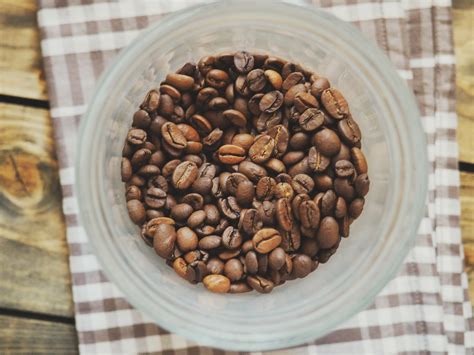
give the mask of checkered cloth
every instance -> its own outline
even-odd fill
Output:
[[[326,353],[474,353],[474,341],[472,312],[467,293],[467,279],[463,269],[463,256],[459,223],[459,183],[454,84],[454,61],[451,21],[450,0],[394,0],[390,1],[350,0],[313,0],[314,4],[355,25],[370,39],[381,47],[411,86],[417,98],[428,143],[430,169],[428,206],[420,227],[416,245],[407,258],[397,277],[388,284],[367,310],[361,312],[329,334],[311,344],[284,351],[289,354]],[[190,0],[127,0],[39,0],[38,21],[41,33],[41,44],[55,133],[63,194],[63,209],[66,218],[77,332],[81,353],[137,353],[196,354],[225,353],[224,351],[201,347],[155,325],[145,315],[131,307],[114,285],[108,281],[90,250],[87,237],[77,218],[77,202],[73,191],[75,150],[79,122],[98,77],[120,50],[133,40],[142,29],[160,20],[163,15],[198,2]]]

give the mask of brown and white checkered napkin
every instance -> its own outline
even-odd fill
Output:
[[[417,98],[428,143],[430,169],[427,213],[420,226],[416,245],[407,258],[397,277],[388,284],[367,310],[361,312],[329,334],[313,343],[282,352],[294,354],[345,353],[474,353],[474,325],[471,306],[467,294],[467,279],[463,271],[463,257],[459,224],[459,173],[457,169],[458,151],[456,140],[457,117],[455,113],[454,66],[450,0],[381,0],[313,0],[312,3],[355,25],[369,38],[383,49],[412,88]],[[88,238],[77,219],[77,202],[73,191],[75,150],[79,122],[98,77],[120,50],[136,37],[141,30],[170,12],[204,1],[195,0],[39,0],[38,21],[41,33],[41,43],[60,164],[60,176],[63,193],[63,208],[66,220],[79,346],[81,353],[129,353],[201,354],[226,352],[199,346],[157,327],[145,315],[131,307],[114,285],[107,280],[89,247]]]

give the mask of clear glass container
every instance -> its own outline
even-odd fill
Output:
[[[205,345],[234,350],[266,350],[297,345],[319,337],[367,306],[395,274],[414,242],[418,225],[423,214],[427,185],[427,161],[425,140],[415,100],[384,54],[360,35],[357,29],[320,10],[272,1],[226,1],[208,5],[190,8],[166,17],[144,32],[122,52],[102,77],[82,121],[76,169],[76,192],[79,200],[80,216],[96,255],[106,274],[120,289],[131,303],[162,327]],[[362,216],[352,225],[350,238],[343,240],[336,254],[307,278],[289,282],[266,295],[255,293],[232,295],[211,294],[200,285],[192,285],[181,279],[139,238],[139,230],[128,218],[120,174],[121,149],[134,112],[149,89],[157,86],[167,73],[175,70],[187,61],[194,61],[207,54],[237,49],[274,54],[300,63],[328,77],[333,85],[343,92],[363,133],[363,149],[368,159],[371,187]]]

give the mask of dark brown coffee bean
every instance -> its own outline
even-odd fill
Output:
[[[272,199],[276,185],[276,184],[275,180],[271,177],[265,176],[259,180],[256,186],[256,194],[258,199],[263,200],[268,200]]]
[[[157,110],[159,106],[160,102],[160,95],[158,91],[154,89],[153,89],[149,91],[145,97],[144,101],[141,103],[140,108],[148,112],[149,113],[155,113]]]
[[[165,191],[161,190],[162,189],[152,187],[147,190],[146,193],[144,200],[147,206],[157,209],[161,208],[165,206],[166,198],[167,195]]]
[[[294,191],[291,185],[291,181],[290,183],[284,182],[280,182],[278,183],[277,183],[274,189],[274,194],[276,199],[285,198],[289,200],[290,202],[294,195]]]
[[[138,149],[133,155],[130,161],[134,168],[140,167],[148,163],[149,160],[152,154],[150,150],[145,148],[141,148],[143,149]],[[125,158],[124,158],[122,159],[127,159]]]
[[[261,275],[265,275],[267,273],[268,269],[268,254],[257,254],[258,264],[258,269],[257,274]]]
[[[214,56],[208,56],[201,58],[198,63],[198,68],[202,75],[206,75],[213,67],[214,64],[216,60]]]
[[[182,252],[184,252],[191,251],[196,249],[198,245],[198,237],[197,235],[191,228],[187,227],[183,227],[177,230],[177,242],[178,246]]]
[[[218,205],[220,210],[223,215],[229,219],[234,220],[235,220],[239,219],[241,210],[234,196],[230,196],[226,198],[220,198],[218,201]]]
[[[255,188],[253,183],[249,181],[244,181],[240,183],[239,183],[237,187],[236,194],[235,194],[237,202],[242,206],[249,206],[252,202],[255,195]]]
[[[305,174],[299,174],[295,176],[294,175],[291,185],[296,194],[306,194],[310,193],[313,189],[314,187],[314,183],[313,179],[309,176]]]
[[[202,163],[204,164],[200,166],[198,172],[198,176],[201,177],[208,177],[212,179],[216,176],[217,169],[215,165],[210,163]]]
[[[318,227],[320,219],[320,211],[318,207],[314,201],[310,200],[302,201],[299,207],[299,213],[301,225],[306,228],[310,229],[314,229]]]
[[[282,86],[283,80],[281,76],[277,71],[270,69],[264,71],[264,73],[267,80],[274,89],[279,90],[280,90]]]
[[[339,151],[336,155],[332,157],[332,164],[335,165],[338,161],[343,160],[350,160],[351,158],[350,150],[346,145],[342,143]]]
[[[271,159],[264,163],[265,167],[275,174],[284,173],[286,172],[286,167],[281,160],[275,158],[271,158]]]
[[[232,195],[236,196],[237,194],[238,186],[244,182],[248,182],[248,178],[244,175],[240,173],[231,173],[225,180],[225,189],[226,193]]]
[[[281,233],[282,237],[282,241],[280,245],[283,249],[284,251],[289,252],[293,252],[299,249],[301,244],[301,235],[299,227],[295,224],[294,224],[292,229],[288,232],[286,231],[282,231]]]
[[[250,98],[247,105],[249,111],[252,115],[257,116],[261,114],[261,111],[259,105],[260,101],[264,95],[264,93],[257,93]]]
[[[321,248],[326,249],[333,247],[339,240],[339,227],[337,221],[333,217],[327,216],[322,219],[317,233],[317,239],[318,243]]]
[[[270,228],[263,228],[256,233],[252,239],[254,248],[256,251],[262,254],[266,254],[278,247],[281,242],[281,237],[276,229]]]
[[[314,108],[319,108],[319,103],[317,99],[312,94],[305,92],[299,92],[295,97],[294,101],[294,105],[296,109],[299,113],[302,113],[309,109]]]
[[[333,190],[329,190],[324,193],[324,194],[321,199],[321,213],[322,217],[332,215],[336,206],[337,200],[338,198]]]
[[[310,257],[306,255],[302,254],[298,254],[296,255],[295,255],[292,261],[293,261],[293,273],[296,278],[302,278],[307,276],[312,270],[312,261]]]
[[[210,274],[212,275],[208,275],[203,279],[203,283],[206,288],[210,291],[216,293],[227,293],[230,289],[230,280],[226,277],[222,275]]]
[[[153,152],[150,157],[149,162],[149,164],[152,164],[162,168],[166,162],[166,157],[163,151],[159,150],[160,151]]]
[[[206,236],[199,240],[198,246],[200,249],[207,250],[211,250],[216,249],[220,247],[222,242],[222,238],[220,236],[214,235],[208,235],[210,236]]]
[[[172,181],[173,185],[176,189],[183,190],[188,189],[193,183],[196,179],[198,174],[198,170],[197,165],[193,162],[186,161],[179,164],[174,171],[172,175]]]
[[[305,156],[305,153],[302,151],[292,151],[285,154],[282,159],[283,162],[286,166],[290,166],[295,164],[302,160]]]
[[[267,82],[264,71],[261,69],[254,69],[247,74],[246,78],[246,82],[248,86],[249,89],[254,92],[258,92],[262,90],[265,86]]]
[[[153,239],[153,246],[156,253],[163,258],[168,259],[172,257],[175,247],[175,243],[177,238],[177,234],[174,226],[169,224],[161,223],[156,226]]]
[[[225,97],[227,101],[231,104],[234,103],[235,97],[235,93],[234,86],[231,82],[226,88],[225,93]]]
[[[264,294],[269,293],[273,290],[274,286],[273,282],[260,276],[256,275],[257,276],[248,276],[246,280],[248,285],[258,292]]]
[[[231,165],[239,163],[245,159],[246,153],[244,149],[238,146],[234,145],[224,145],[219,148],[218,153],[218,157],[221,163],[226,164],[231,164]]]
[[[349,214],[350,217],[354,219],[358,218],[361,214],[365,203],[365,199],[363,198],[355,198],[351,203],[348,210]]]
[[[140,187],[144,187],[146,183],[146,182],[145,178],[138,175],[132,175],[132,176],[128,182],[127,183],[128,186],[133,185]]]
[[[220,214],[218,209],[216,205],[211,204],[207,204],[204,206],[204,210],[206,213],[206,223],[212,225],[217,225],[219,222],[220,218]]]
[[[242,237],[239,231],[233,227],[229,225],[224,231],[222,237],[222,245],[227,249],[235,249],[239,247],[242,243]]]
[[[171,122],[166,122],[168,123],[163,124],[161,128],[161,133],[164,140],[167,144],[173,148],[181,150],[186,148],[187,141],[180,129],[177,126],[177,125]]]
[[[318,244],[316,240],[312,238],[305,238],[302,243],[301,248],[301,252],[311,258],[314,258],[317,254],[319,250],[319,248]]]
[[[258,270],[258,263],[257,254],[253,251],[249,251],[245,256],[245,270],[247,274],[253,274],[251,275],[257,274]]]
[[[195,180],[191,187],[192,191],[201,195],[204,196],[208,195],[211,191],[212,186],[212,182],[211,178],[207,177],[200,177]]]
[[[279,247],[270,252],[268,259],[268,264],[270,268],[270,269],[278,271],[282,268],[286,261],[286,254],[284,250],[280,247]]]
[[[308,108],[303,112],[299,118],[299,124],[303,130],[308,131],[313,131],[320,127],[324,122],[324,114],[319,109],[315,108]]]
[[[223,112],[224,118],[225,119],[229,121],[233,124],[238,127],[245,127],[247,123],[247,119],[245,115],[241,112],[237,110],[234,109],[230,109]]]
[[[276,156],[282,156],[287,151],[289,140],[289,132],[287,128],[282,125],[278,125],[268,130],[267,134],[274,139],[275,143],[275,152]]]
[[[310,142],[310,137],[307,133],[301,132],[295,132],[290,138],[289,143],[290,147],[294,150],[304,150],[309,146]]]
[[[316,133],[313,137],[313,143],[316,148],[325,156],[330,157],[336,154],[340,151],[341,146],[341,142],[337,134],[333,130],[325,128]]]
[[[324,90],[328,89],[330,86],[330,84],[327,78],[321,77],[319,77],[312,83],[311,88],[311,94],[314,96],[319,98]]]
[[[302,83],[304,80],[304,76],[302,73],[298,72],[293,72],[286,77],[282,84],[282,90],[287,91],[291,88],[298,84]]]
[[[160,173],[160,169],[157,166],[153,165],[146,165],[142,167],[137,171],[137,174],[146,178],[150,178],[159,174]]]
[[[199,210],[203,208],[204,201],[202,196],[196,193],[190,193],[182,197],[181,202],[181,203],[185,203],[189,205],[194,209],[192,210]]]
[[[317,172],[322,172],[326,170],[330,164],[331,160],[324,155],[315,147],[311,147],[308,153],[308,165],[311,170]]]
[[[129,159],[123,157],[121,161],[121,178],[122,182],[126,182],[130,181],[131,178],[133,173],[132,165]]]
[[[352,201],[352,200],[355,196],[355,190],[353,186],[351,184],[348,179],[336,178],[334,181],[334,188],[337,195],[342,197],[348,202]]]
[[[284,102],[286,106],[289,106],[293,105],[294,101],[295,98],[298,93],[306,92],[307,90],[304,84],[298,84],[293,86],[285,93],[284,98]],[[284,82],[282,87],[284,88],[285,86],[285,82]]]
[[[206,75],[206,81],[208,85],[217,89],[221,89],[225,88],[228,84],[230,80],[229,76],[225,71],[217,69],[211,69]]]
[[[234,90],[234,91],[242,97],[248,97],[252,94],[249,88],[249,84],[245,75],[239,75],[235,81]],[[237,97],[234,103],[234,107],[236,107],[236,103]]]
[[[138,225],[142,224],[145,220],[146,216],[146,214],[144,206],[142,202],[138,200],[130,200],[127,202],[127,206],[128,212],[130,217],[133,222],[134,223]]]
[[[321,101],[326,109],[333,118],[337,119],[341,119],[345,117],[349,114],[349,108],[347,102],[341,93],[337,90],[333,88],[328,88],[322,92],[321,97]]]
[[[287,63],[284,59],[270,56],[271,57],[267,57],[263,65],[264,70],[265,69],[269,69],[274,70],[278,72],[280,72],[285,64]]]
[[[168,85],[164,84],[160,86],[160,93],[170,96],[173,100],[175,102],[179,102],[181,99],[181,94],[179,90],[174,87],[170,85]]]
[[[357,176],[354,183],[356,194],[361,197],[365,197],[367,194],[369,190],[370,185],[370,181],[368,175],[366,174],[362,174]]]
[[[258,117],[254,117],[253,123],[258,132],[262,132],[270,129],[278,125],[282,122],[282,118],[283,118],[281,111],[277,111],[270,113],[262,112]]]
[[[276,202],[275,209],[275,214],[278,224],[282,229],[286,231],[290,231],[293,225],[293,220],[291,208],[289,201],[287,198],[281,198]]]
[[[225,261],[239,256],[241,249],[239,248],[235,249],[225,250],[218,254],[219,258]]]
[[[253,55],[249,53],[244,51],[240,51],[235,54],[233,59],[234,65],[238,72],[242,73],[246,73],[253,69],[254,65],[254,59]]]
[[[252,145],[249,150],[249,156],[252,161],[256,163],[262,163],[268,160],[272,156],[275,146],[275,140],[271,137],[267,135],[262,135],[256,139]]]
[[[359,127],[357,123],[351,118],[347,118],[338,122],[338,131],[341,137],[348,145],[353,146],[359,144],[361,139],[361,132]]]
[[[313,179],[315,183],[315,188],[318,190],[322,191],[326,191],[333,188],[333,179],[329,176],[325,174],[317,174],[313,176]]]
[[[276,91],[271,91],[265,94],[261,99],[259,103],[259,107],[260,111],[267,113],[272,113],[276,111],[282,106],[283,102],[283,95],[280,91],[274,90]]]
[[[252,289],[247,283],[243,282],[239,282],[235,283],[232,283],[229,290],[229,293],[236,294],[244,293],[252,291]]]
[[[240,218],[238,228],[249,235],[253,235],[257,232],[263,227],[263,223],[259,214],[256,209],[247,209],[242,212]]]
[[[309,195],[308,195],[305,193],[301,193],[297,195],[292,199],[291,204],[293,215],[295,218],[295,219],[299,221],[300,219],[299,208],[302,202],[310,199]]]
[[[129,144],[134,145],[139,145],[144,144],[147,138],[147,134],[144,130],[135,128],[131,128],[133,129],[130,129],[127,135],[127,140]]]
[[[337,176],[343,178],[352,176],[354,173],[354,167],[352,163],[348,160],[340,160],[336,162],[335,167],[334,169]]]
[[[196,104],[201,107],[207,107],[209,102],[213,99],[219,96],[219,92],[214,88],[210,87],[206,87],[201,89],[198,93],[196,97]]]
[[[191,117],[190,121],[197,129],[199,131],[203,133],[203,135],[208,134],[212,131],[213,128],[211,124],[207,119],[207,118],[202,115],[198,114],[195,114]],[[203,142],[205,144],[204,139]]]
[[[263,177],[267,175],[267,171],[261,166],[250,161],[244,161],[239,164],[238,171],[243,174],[252,181],[256,182]]]
[[[311,171],[309,164],[309,159],[310,158],[306,157],[300,161],[296,164],[291,167],[288,171],[288,174],[293,177],[299,174],[309,174]]]
[[[166,94],[161,94],[160,99],[160,105],[158,109],[158,113],[163,116],[169,118],[174,114],[175,107],[175,103],[173,98],[170,96]]]
[[[243,266],[241,262],[237,259],[234,259],[236,258],[228,260],[225,264],[224,269],[224,273],[232,282],[240,280],[243,277],[244,273]]]
[[[136,111],[133,117],[133,123],[132,123],[134,127],[142,129],[146,129],[150,126],[151,120],[151,119],[147,111],[143,110],[139,110],[137,111]]]

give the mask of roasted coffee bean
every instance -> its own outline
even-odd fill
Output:
[[[304,80],[304,76],[302,73],[298,72],[293,72],[286,77],[282,84],[282,90],[287,91],[291,88],[298,84],[302,83]]]
[[[264,163],[265,167],[271,171],[272,172],[276,174],[282,173],[286,172],[286,167],[282,161],[278,159],[274,158],[271,158],[271,159]]]
[[[359,144],[361,139],[361,132],[359,127],[357,123],[351,118],[347,118],[338,122],[338,132],[341,137],[348,145],[353,146]]]
[[[314,187],[314,183],[313,179],[309,176],[305,174],[299,174],[295,176],[294,175],[291,185],[296,194],[306,194],[310,193],[313,189]]]
[[[333,118],[337,119],[341,119],[345,117],[349,114],[349,108],[347,102],[341,93],[337,90],[333,88],[328,88],[322,92],[321,97],[321,101],[326,109]]]
[[[134,185],[140,187],[144,187],[146,183],[146,182],[145,178],[138,175],[132,175],[130,179],[127,183],[130,187],[130,185]]]
[[[164,152],[160,150],[152,153],[148,162],[161,168],[165,165],[166,161],[166,157]]]
[[[220,214],[218,209],[216,205],[210,204],[208,204],[204,206],[204,210],[206,214],[206,223],[212,225],[217,225],[219,222],[220,218]]]
[[[266,177],[261,178],[258,182],[256,188],[256,195],[258,199],[263,200],[268,200],[272,199],[275,190],[276,184],[275,180],[271,177],[266,176]]]
[[[315,188],[318,190],[322,191],[326,191],[333,188],[333,179],[329,176],[325,174],[317,174],[313,176],[313,179],[315,183]]]
[[[222,235],[222,244],[226,249],[230,249],[232,250],[238,248],[242,243],[242,237],[239,231],[233,227],[229,225],[224,231]]]
[[[136,187],[138,186],[130,185],[132,186],[128,186],[126,190],[126,199],[127,201],[134,200],[141,200],[142,193],[141,192],[140,188]]]
[[[214,164],[208,163],[202,163],[204,164],[200,166],[198,172],[198,176],[201,177],[208,177],[212,179],[216,176],[217,170],[216,166]]]
[[[218,205],[221,212],[226,217],[231,220],[235,220],[239,219],[241,210],[234,196],[230,196],[226,198],[220,198],[218,201]]]
[[[304,201],[308,201],[310,198],[308,194],[304,193],[300,193],[293,198],[291,202],[291,207],[293,212],[293,216],[299,221],[300,219],[299,208],[302,202]]]
[[[170,96],[166,94],[161,94],[160,99],[160,105],[158,109],[158,113],[163,116],[169,118],[174,114],[175,107],[175,103],[173,98]]]
[[[348,179],[338,178],[337,177],[334,181],[334,189],[336,193],[338,196],[342,196],[347,202],[352,201],[355,195],[355,190],[353,186]]]
[[[193,184],[196,179],[198,174],[198,170],[197,166],[194,162],[184,161],[177,166],[172,175],[172,183],[175,188],[179,190],[184,190],[189,188]]]
[[[336,175],[343,178],[352,176],[354,173],[354,165],[348,160],[338,160],[334,166]]]
[[[333,156],[339,152],[341,147],[341,142],[337,134],[332,130],[327,128],[323,128],[323,129],[317,132],[313,137],[313,144],[324,156],[329,157]]]
[[[333,165],[335,165],[338,161],[343,160],[351,160],[350,149],[343,143],[341,143],[341,147],[338,153],[334,156],[333,156],[331,160]]]
[[[185,203],[189,205],[194,209],[192,210],[199,210],[203,208],[203,205],[204,201],[202,196],[196,193],[191,193],[186,195],[181,198],[181,203]]]
[[[278,247],[281,242],[281,237],[276,229],[270,228],[263,228],[256,233],[252,239],[254,248],[256,251],[262,254],[266,254]]]
[[[155,113],[157,110],[159,106],[160,102],[160,95],[158,91],[154,89],[149,91],[145,97],[144,101],[141,103],[140,107],[141,109],[146,111],[149,113]]]
[[[166,198],[167,195],[165,191],[161,190],[162,189],[152,187],[147,190],[145,196],[144,200],[147,206],[157,209],[161,208],[165,206]]]
[[[198,237],[196,233],[190,228],[188,227],[183,227],[177,230],[177,242],[179,249],[183,252],[191,251],[196,249],[198,245]]]
[[[241,147],[246,151],[250,150],[249,149],[252,145],[254,141],[254,137],[250,134],[246,133],[242,133],[240,134],[236,134],[232,139],[231,144],[236,145]]]
[[[291,208],[289,201],[287,198],[281,198],[277,200],[275,207],[275,214],[278,224],[282,229],[286,231],[290,231],[293,225],[293,220]]]
[[[314,258],[317,254],[319,250],[319,248],[318,244],[316,240],[312,238],[305,238],[302,243],[301,248],[301,252],[311,258]]]
[[[144,144],[147,138],[147,134],[144,130],[135,128],[131,128],[133,129],[130,129],[127,136],[127,140],[129,144],[134,145],[139,145]]]
[[[281,76],[278,72],[274,70],[269,69],[264,71],[264,73],[267,80],[274,89],[279,90],[280,90],[282,86],[283,80]]]
[[[275,207],[273,203],[269,201],[263,201],[263,203],[257,209],[257,210],[264,225],[268,226],[272,226],[274,222],[275,211]]]
[[[283,156],[282,161],[286,166],[290,166],[295,164],[302,160],[305,156],[305,153],[302,151],[292,151],[287,153]]]
[[[245,75],[239,75],[235,81],[234,90],[234,91],[242,97],[248,97],[252,94],[249,88],[249,83]],[[234,100],[234,107],[236,106],[236,102]]]
[[[345,217],[339,220],[339,230],[342,237],[346,238],[349,236],[350,226],[350,218],[346,216]]]
[[[338,197],[336,201],[336,204],[334,212],[334,216],[337,218],[343,218],[347,213],[347,205],[345,201],[342,197]]]
[[[242,73],[246,73],[253,69],[254,65],[254,59],[253,55],[249,53],[244,51],[240,51],[235,54],[233,59],[234,65],[238,72]]]
[[[357,198],[353,200],[350,205],[348,211],[349,216],[354,219],[358,218],[361,215],[365,202],[364,198]]]
[[[217,89],[221,89],[225,88],[228,84],[230,80],[229,75],[225,71],[217,69],[211,69],[206,75],[206,83],[212,87],[216,88]]]
[[[254,92],[258,92],[264,89],[265,86],[267,82],[264,71],[261,69],[254,69],[247,74],[246,78],[246,82],[248,86],[249,89]]]
[[[224,250],[218,254],[219,258],[225,261],[233,258],[238,256],[240,253],[241,249],[239,248],[236,249]]]
[[[228,260],[225,264],[224,269],[224,274],[233,282],[238,281],[243,278],[244,271],[242,263],[237,259],[234,259],[236,258]]]
[[[214,98],[218,97],[219,93],[215,88],[211,87],[206,87],[201,89],[198,93],[196,97],[196,104],[201,107],[207,107],[209,102]]]
[[[315,229],[318,227],[320,218],[320,211],[318,207],[314,201],[310,200],[302,201],[299,207],[299,218],[302,226],[309,229]]]
[[[319,98],[324,90],[328,89],[330,86],[330,84],[327,78],[322,77],[318,77],[317,79],[312,82],[311,89],[311,94],[314,96]]]
[[[172,73],[167,75],[165,80],[166,82],[180,90],[186,91],[191,89],[194,83],[194,79],[190,76],[181,74]]]
[[[205,137],[204,137],[202,141],[204,146],[209,149],[211,149],[217,145],[217,144],[221,139],[223,135],[223,131],[218,128],[211,130],[211,132]]]
[[[128,212],[130,217],[133,222],[134,223],[138,225],[142,224],[145,220],[146,216],[146,214],[144,206],[142,202],[138,200],[130,200],[127,202],[127,206]]]
[[[267,135],[262,135],[257,138],[252,145],[249,150],[249,156],[252,161],[256,163],[262,163],[268,160],[272,156],[275,146],[275,140],[271,137]]]
[[[237,110],[233,109],[230,109],[223,112],[224,119],[228,120],[229,121],[234,125],[238,127],[245,127],[247,123],[247,119],[245,115],[241,112]]]
[[[289,232],[285,231],[281,232],[282,238],[281,246],[285,252],[293,252],[299,249],[301,244],[301,235],[299,227],[295,224]]]
[[[302,254],[298,254],[296,255],[295,255],[292,261],[293,261],[293,273],[296,278],[302,278],[307,276],[312,270],[312,261],[310,257],[306,255]]]
[[[289,132],[287,128],[285,126],[281,125],[277,125],[268,130],[267,134],[274,139],[275,143],[275,155],[279,157],[283,155],[287,151],[289,140]]]
[[[305,92],[299,92],[295,97],[294,102],[294,106],[296,110],[300,113],[304,113],[307,110],[313,108],[319,108],[319,103],[317,99],[312,94]]]
[[[181,100],[181,94],[179,90],[174,87],[170,85],[169,85],[164,84],[160,86],[160,93],[165,94],[169,96],[173,99],[174,102],[177,102]]]
[[[356,177],[354,184],[356,193],[356,194],[361,197],[362,197],[366,196],[369,190],[370,185],[370,181],[367,174],[361,174]]]
[[[333,247],[339,240],[339,226],[337,222],[333,217],[327,216],[322,219],[316,236],[318,243],[321,248],[326,249]]]
[[[241,147],[234,145],[224,145],[219,148],[218,153],[218,157],[221,163],[226,164],[237,164],[244,160],[246,156],[246,154],[245,150]]]
[[[257,131],[262,132],[270,129],[278,125],[282,122],[283,117],[281,111],[277,111],[270,113],[262,112],[258,117],[254,118],[254,125],[257,130]]]
[[[313,131],[320,127],[324,122],[324,114],[319,109],[315,108],[307,108],[300,116],[298,122],[302,129],[306,131]]]
[[[298,93],[306,92],[307,90],[304,84],[297,84],[288,89],[284,96],[284,102],[286,106],[290,106],[293,105],[294,101],[295,98]],[[284,81],[282,88],[284,89],[285,85]]]
[[[222,243],[222,239],[220,236],[214,235],[208,235],[210,236],[206,236],[199,240],[198,247],[201,249],[205,250],[209,250],[216,249],[220,247]]]
[[[295,193],[291,184],[292,183],[281,182],[276,184],[274,190],[274,194],[275,198],[279,199],[281,198],[285,198],[289,201],[292,199]]]
[[[218,257],[209,259],[207,265],[207,270],[209,274],[214,274],[219,275],[217,274],[222,274],[224,270],[224,262],[218,258],[216,258]]]
[[[159,174],[160,173],[160,169],[157,166],[153,165],[146,165],[142,167],[137,171],[137,174],[146,178],[150,178]]]
[[[130,161],[133,167],[137,168],[147,164],[150,158],[152,153],[149,149],[143,148],[142,149],[138,149],[133,155]],[[121,159],[125,159],[127,158],[123,158]]]
[[[253,183],[247,180],[242,182],[238,184],[235,196],[236,196],[236,199],[240,206],[249,206],[252,202],[255,195],[255,188]]]
[[[177,238],[177,234],[174,226],[169,224],[161,223],[156,226],[153,239],[153,246],[156,253],[163,258],[168,259],[172,257],[175,247],[175,243]]]
[[[282,106],[283,102],[283,95],[280,91],[274,90],[276,91],[271,91],[265,94],[261,99],[259,103],[259,107],[260,111],[267,113],[272,113],[279,109]]]
[[[254,182],[260,181],[258,180],[267,175],[267,173],[266,169],[261,166],[250,161],[244,161],[239,164],[238,171],[243,174],[249,179]]]
[[[193,208],[189,205],[185,203],[179,203],[181,204],[177,204],[172,208],[170,213],[171,217],[177,221],[182,222],[186,221],[193,212]]]
[[[150,125],[151,121],[151,119],[147,111],[143,110],[139,110],[137,111],[136,111],[133,117],[133,121],[132,125],[137,128],[143,129],[147,129]]]
[[[307,133],[301,132],[296,132],[290,137],[289,142],[290,147],[295,150],[304,150],[309,146],[310,142],[310,137]]]
[[[230,279],[222,275],[210,274],[212,275],[208,275],[203,279],[203,283],[206,288],[210,291],[216,293],[227,293],[230,289]]]
[[[243,282],[238,282],[236,283],[232,283],[230,287],[229,292],[230,293],[236,294],[249,292],[253,290],[252,289],[247,283]]]
[[[281,269],[285,263],[286,259],[286,254],[284,250],[280,247],[278,247],[271,251],[268,257],[268,264],[270,268],[270,269],[275,270],[277,271]]]
[[[308,153],[308,157],[307,159],[309,168],[313,171],[319,173],[324,171],[327,169],[331,162],[329,158],[322,154],[322,152],[315,147],[311,147]]]
[[[208,177],[200,177],[195,180],[192,185],[191,188],[192,191],[201,195],[204,196],[208,195],[211,191],[212,185],[212,180]]]
[[[353,147],[351,150],[351,154],[355,169],[358,175],[359,174],[367,174],[368,170],[368,165],[365,156],[361,150],[362,149],[356,148],[358,147]]]
[[[240,218],[238,228],[249,235],[253,235],[260,230],[263,226],[263,222],[260,215],[256,209],[247,209],[242,212]]]
[[[173,148],[181,150],[186,148],[187,141],[183,134],[176,124],[172,122],[168,122],[163,124],[161,128],[161,133],[164,140],[167,144]]]
[[[188,217],[187,222],[186,224],[191,228],[196,228],[202,224],[203,224],[206,219],[206,213],[202,210],[197,210],[199,211],[195,211]]]
[[[338,198],[333,190],[329,190],[324,193],[324,194],[321,199],[321,213],[322,217],[332,215],[336,206],[337,200]]]
[[[244,175],[240,173],[231,173],[225,180],[225,192],[228,194],[233,195],[237,197],[237,193],[238,187],[241,184],[245,182],[249,182],[247,177]]]
[[[273,282],[260,276],[256,275],[257,276],[251,276],[247,277],[247,284],[255,290],[260,293],[264,294],[269,293],[273,290],[274,286]]]
[[[122,182],[127,182],[131,179],[133,172],[132,164],[131,164],[130,160],[124,157],[123,156],[121,163],[121,176]]]
[[[197,65],[199,70],[200,71],[202,75],[206,75],[213,67],[214,64],[216,60],[214,56],[207,56],[200,59]]]
[[[252,251],[249,251],[245,256],[245,270],[247,274],[257,274],[258,270],[258,260],[256,252]]]
[[[205,135],[211,133],[211,132],[213,128],[211,124],[207,119],[207,118],[202,115],[198,114],[193,114],[190,120],[190,121],[197,129],[199,131]],[[202,143],[205,143],[204,139]]]

